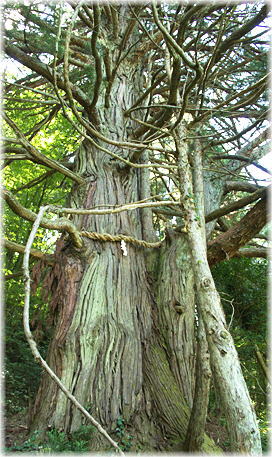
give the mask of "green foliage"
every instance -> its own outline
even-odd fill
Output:
[[[233,337],[239,356],[244,377],[248,387],[250,395],[258,417],[261,435],[263,450],[267,450],[267,445],[268,423],[266,418],[267,404],[266,392],[267,388],[267,382],[259,366],[255,353],[256,343],[264,358],[266,358],[267,344],[267,304],[266,300],[267,292],[267,261],[263,259],[240,258],[222,262],[213,268],[213,276],[218,290],[221,296],[222,302],[226,316],[227,323],[231,324],[230,331]],[[213,392],[210,402],[210,409],[214,415],[218,414],[216,403],[217,403]]]
[[[265,414],[260,414],[259,417],[259,428],[261,436],[262,446],[263,453],[264,452],[268,452],[269,448],[269,435],[271,438],[271,423],[267,418]]]
[[[14,413],[28,405],[29,401],[36,393],[40,378],[41,369],[35,361],[27,343],[23,329],[23,314],[24,284],[21,276],[6,281],[5,296],[5,322],[6,326],[5,337],[5,369],[6,405],[8,413]],[[35,134],[35,129],[46,116],[43,111],[45,106],[46,110],[51,109],[50,105],[45,105],[48,101],[40,94],[27,89],[23,90],[15,86],[13,93],[13,99],[7,98],[5,106],[8,114],[29,139],[33,137],[32,144],[41,152],[52,159],[61,161],[75,151],[80,141],[78,134],[59,110],[52,119],[41,128],[39,132]],[[36,163],[24,160],[14,160],[5,167],[3,175],[5,187],[13,192],[21,204],[36,213],[42,204],[63,204],[71,189],[72,183],[61,174],[52,172],[47,175],[49,169]],[[42,355],[46,354],[49,337],[46,321],[47,305],[41,297],[40,288],[31,299],[30,319],[38,321],[39,328],[33,327],[34,333]],[[25,245],[33,224],[17,216],[7,205],[3,217],[5,232],[5,237],[9,240]],[[53,253],[56,237],[56,232],[39,228],[32,247],[47,253]],[[22,254],[7,250],[4,260],[4,275],[19,274],[22,270]],[[6,125],[3,132],[10,137],[14,137],[14,132]],[[24,102],[24,110],[21,110],[23,100],[31,100],[35,103]],[[52,92],[49,86],[47,94]],[[29,265],[33,267],[33,258]],[[39,330],[39,338],[35,333]],[[16,145],[16,151],[21,149]]]
[[[5,365],[4,369],[6,397],[6,407],[8,413],[16,413],[29,404],[29,400],[34,396],[37,390],[40,378],[41,368],[35,361],[25,337],[23,326],[24,286],[23,282],[21,278],[7,281],[5,299],[5,321]],[[34,336],[39,329],[39,337],[37,338],[39,343],[39,349],[42,355],[45,356],[49,339],[49,333],[46,327],[47,305],[41,301],[39,289],[31,305],[30,322],[34,320],[38,322],[39,328],[34,328]]]
[[[132,445],[131,441],[133,437],[127,432],[126,425],[124,419],[120,416],[117,420],[117,425],[115,429],[115,433],[118,438],[118,444],[120,448],[124,451],[129,451]]]
[[[239,356],[244,376],[246,382],[257,414],[262,414],[266,408],[266,381],[261,371],[256,358],[254,349],[254,345],[259,340],[259,348],[262,344],[262,348],[266,347],[265,341],[263,339],[262,335],[259,335],[254,332],[247,331],[237,326],[232,331],[232,333]]]
[[[235,325],[238,325],[246,330],[250,330],[256,334],[259,343],[260,337],[265,343],[266,337],[266,331],[267,311],[266,307],[267,285],[267,261],[263,259],[253,259],[247,258],[235,259],[228,261],[222,262],[213,268],[213,275],[219,292],[221,296],[225,312],[229,321],[232,313],[232,308],[229,301],[233,299],[234,313],[234,319]]]
[[[78,453],[83,452],[88,452],[89,448],[89,443],[92,437],[95,428],[91,425],[87,426],[86,425],[80,427],[77,431],[69,435],[65,434],[65,433],[54,429],[47,431],[44,439],[40,431],[35,431],[22,445],[11,447],[8,451],[44,453],[67,452],[74,452]]]

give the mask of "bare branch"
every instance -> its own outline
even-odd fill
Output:
[[[236,140],[240,138],[244,135],[250,131],[254,128],[258,126],[265,118],[262,115],[261,117],[238,133],[228,138],[216,141],[212,141],[205,149],[209,148],[213,146],[224,144],[235,141]]]
[[[239,154],[256,160],[260,159],[270,151],[270,142],[267,142],[268,138],[269,140],[270,134],[270,128],[267,128],[256,138],[250,142],[239,151]],[[262,144],[263,142],[266,142],[263,146]],[[242,168],[240,167],[236,167],[236,169]]]
[[[49,82],[53,83],[53,76],[48,66],[39,61],[23,52],[23,51],[14,45],[6,44],[5,46],[5,50],[9,56],[20,62],[23,65],[29,68],[35,72],[39,75],[43,76]],[[90,110],[90,101],[88,97],[84,93],[81,89],[70,83],[70,88],[74,97],[86,110],[88,113]],[[58,87],[64,90],[66,87],[64,81],[57,74],[57,81]]]
[[[99,32],[100,22],[100,9],[98,5],[99,4],[94,4],[93,7],[94,26],[91,41],[91,47],[93,56],[95,60],[96,81],[95,81],[93,98],[91,104],[91,109],[93,109],[98,101],[98,97],[100,92],[100,88],[102,81],[102,70],[101,59],[96,46]]]
[[[152,3],[152,9],[154,20],[156,24],[161,31],[165,39],[169,44],[176,52],[182,59],[185,64],[194,70],[196,70],[200,71],[200,68],[197,63],[193,62],[185,53],[183,50],[176,41],[169,33],[165,27],[163,25],[159,19],[159,18],[156,6],[156,2],[153,0]]]
[[[22,276],[23,276],[23,271],[18,271],[18,272],[10,274],[5,275],[7,274],[5,274],[3,277],[4,281],[5,281],[16,278]]]
[[[233,191],[249,192],[250,193],[257,191],[260,188],[257,185],[249,183],[245,181],[226,181],[225,184],[225,193],[227,193]]]
[[[230,154],[220,154],[216,155],[213,155],[212,158],[216,160],[219,159],[219,160],[224,159],[231,159],[240,161],[245,162],[248,164],[254,165],[256,167],[268,174],[272,175],[272,174],[268,169],[257,163],[253,160],[247,157],[241,155],[235,154],[236,155]]]
[[[248,21],[243,26],[236,30],[227,38],[225,40],[221,45],[217,51],[215,59],[215,63],[217,63],[225,53],[228,50],[232,47],[239,44],[239,40],[248,33],[265,19],[268,13],[268,9],[267,5],[264,5],[256,16]]]
[[[53,257],[54,256],[45,254],[41,251],[36,249],[30,249],[30,255],[36,258],[41,259],[52,266],[54,262]],[[25,246],[9,240],[5,239],[4,240],[4,245],[7,249],[20,253],[25,253],[26,248]]]
[[[74,244],[77,248],[82,248],[83,243],[78,231],[72,222],[64,218],[60,218],[52,220],[43,218],[40,224],[41,227],[53,230],[57,230],[63,232],[67,232],[69,233]],[[4,198],[11,209],[13,211],[19,216],[26,220],[33,222],[37,219],[37,214],[30,210],[22,206],[19,202],[13,195],[10,191],[4,189],[3,194]]]
[[[266,224],[269,217],[267,214],[267,203],[265,197],[257,203],[241,220],[227,231],[208,243],[208,260],[210,265],[211,265],[230,258],[234,256],[240,248],[246,245],[255,235],[259,233]]]
[[[261,198],[266,194],[267,190],[267,188],[263,189],[260,189],[246,197],[242,198],[237,201],[231,203],[208,214],[205,218],[206,223],[237,210],[242,208],[251,203]]]
[[[67,168],[59,162],[49,158],[44,155],[39,151],[26,139],[24,135],[13,121],[5,114],[3,114],[3,117],[11,128],[12,128],[18,137],[21,145],[25,147],[28,152],[30,156],[37,160],[42,164],[51,168],[63,174],[72,179],[79,184],[82,184],[86,181],[81,177]]]
[[[232,257],[238,257],[259,258],[263,258],[267,259],[268,257],[268,249],[264,248],[256,248],[251,247],[253,248],[242,248],[236,252],[236,254]]]
[[[193,124],[197,123],[203,120],[208,116],[212,114],[214,110],[218,110],[223,107],[225,106],[229,106],[229,110],[231,110],[231,107],[230,102],[236,99],[237,98],[242,96],[250,91],[254,90],[259,87],[264,85],[268,80],[268,75],[266,75],[260,79],[254,84],[244,89],[239,92],[235,91],[235,93],[217,105],[212,108],[209,109],[205,112],[196,118],[192,123]]]
[[[135,210],[133,209],[149,208],[165,206],[180,205],[180,202],[169,200],[171,201],[148,202],[144,203],[140,203],[136,202],[117,207],[118,208],[102,209],[89,209],[67,208],[60,207],[59,210],[62,214],[82,214],[87,215],[85,214],[91,215],[89,214],[95,215],[114,214],[126,211]]]
[[[49,177],[53,175],[56,171],[54,170],[48,170],[48,171],[34,179],[30,181],[26,184],[22,186],[16,188],[14,191],[16,193],[20,191],[25,189],[29,189],[39,184],[45,180]]]

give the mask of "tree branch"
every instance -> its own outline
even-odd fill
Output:
[[[210,115],[213,115],[214,110],[218,110],[224,106],[228,106],[229,107],[229,111],[231,111],[231,106],[230,102],[260,86],[261,86],[268,81],[268,75],[263,76],[265,77],[260,78],[257,82],[250,86],[238,92],[239,91],[233,91],[235,92],[231,96],[226,99],[225,99],[220,103],[212,108],[207,109],[204,113],[192,121],[192,124],[198,123]]]
[[[8,274],[3,276],[4,281],[11,280],[9,279],[14,279],[18,277],[23,276],[23,271],[20,271],[12,274]]]
[[[55,173],[57,171],[52,169],[50,170],[49,170],[43,174],[34,179],[30,181],[26,184],[22,186],[16,188],[14,191],[16,193],[22,190],[27,189],[34,187],[42,182],[47,179]]]
[[[98,100],[99,95],[100,91],[100,87],[102,82],[102,70],[101,59],[96,46],[99,32],[100,24],[100,9],[98,5],[99,4],[94,4],[93,7],[93,12],[94,24],[91,41],[91,47],[93,56],[95,60],[96,81],[95,81],[93,98],[91,104],[91,110],[95,107]]]
[[[22,50],[15,46],[10,44],[5,44],[5,50],[8,55],[16,60],[26,67],[31,69],[39,75],[43,76],[48,82],[54,83],[53,75],[49,69],[48,65],[44,64],[36,59],[26,54]],[[72,92],[74,98],[85,108],[87,112],[90,112],[90,106],[91,104],[89,99],[82,90],[70,83],[70,88]],[[57,75],[57,83],[59,88],[65,90],[66,87],[65,83],[59,75]]]
[[[260,117],[262,118],[257,118],[257,120],[252,123],[247,127],[243,129],[243,130],[236,134],[231,136],[231,137],[216,141],[212,141],[205,149],[215,146],[232,142],[240,138],[244,135],[250,131],[254,128],[258,126],[264,119],[264,117]]]
[[[241,220],[227,231],[208,243],[208,260],[210,265],[213,265],[223,260],[233,257],[241,247],[245,246],[255,235],[259,233],[266,224],[269,216],[267,214],[267,203],[265,197],[257,203]]]
[[[232,257],[239,257],[258,258],[263,258],[267,259],[268,255],[268,250],[265,248],[243,248],[239,250],[238,250],[234,256]]]
[[[225,186],[225,194],[232,191],[239,191],[252,193],[258,190],[260,188],[257,185],[249,183],[245,181],[226,181]]]
[[[258,364],[259,364],[260,368],[261,368],[264,375],[269,383],[271,382],[270,375],[271,372],[270,372],[268,367],[267,366],[259,349],[257,344],[255,344],[255,352]]]
[[[171,201],[148,202],[140,203],[142,202],[134,202],[114,208],[98,209],[91,209],[69,208],[59,208],[59,211],[63,214],[81,214],[96,215],[113,214],[136,209],[158,207],[163,206],[180,205],[181,202],[169,200]]]
[[[249,164],[253,165],[266,173],[272,175],[272,174],[268,169],[257,163],[250,158],[241,155],[233,154],[220,154],[216,155],[213,155],[212,158],[216,160],[219,159],[219,160],[224,159],[230,159],[241,161],[243,161]]]
[[[56,230],[69,233],[74,244],[78,248],[82,248],[83,243],[78,231],[72,222],[67,219],[63,218],[59,218],[54,220],[43,218],[40,224],[40,226],[47,229]],[[4,198],[11,209],[15,213],[19,216],[26,220],[33,222],[37,219],[37,214],[30,210],[22,206],[19,202],[13,195],[10,191],[4,189],[3,194]]]
[[[25,148],[30,156],[37,160],[42,164],[63,174],[72,179],[79,184],[82,184],[86,181],[81,177],[67,168],[59,162],[54,160],[47,157],[39,151],[26,139],[24,135],[13,121],[5,114],[3,114],[3,117],[11,128],[12,128],[18,137],[22,146]]]
[[[36,249],[31,249],[30,251],[30,255],[36,258],[44,260],[47,264],[53,265],[54,261],[53,262],[53,257],[54,256],[45,254],[41,251]],[[25,253],[26,246],[25,248],[25,246],[9,240],[5,239],[4,240],[4,247],[12,251],[14,251],[20,253]]]
[[[152,2],[152,11],[154,19],[155,22],[159,29],[162,33],[166,42],[171,46],[182,59],[185,65],[189,66],[191,69],[195,70],[200,71],[200,68],[197,63],[192,61],[189,56],[186,55],[183,50],[176,41],[169,33],[165,27],[163,25],[159,19],[159,18],[156,6],[156,1],[154,0]]]
[[[263,189],[260,189],[250,195],[229,204],[221,208],[215,210],[206,216],[205,219],[206,223],[237,210],[240,209],[264,196],[267,190],[267,188]]]
[[[239,41],[242,37],[248,33],[255,27],[259,24],[266,18],[268,11],[267,5],[264,5],[261,9],[259,13],[254,17],[243,25],[243,26],[236,30],[227,38],[225,40],[220,47],[217,52],[216,58],[215,59],[215,63],[217,63],[225,53],[228,50],[236,44],[239,45]]]

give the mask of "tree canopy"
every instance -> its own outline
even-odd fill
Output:
[[[44,6],[37,2],[28,5],[7,4],[4,15],[6,19],[5,52],[18,65],[16,75],[9,74],[9,66],[6,72],[5,96],[7,117],[5,158],[6,162],[7,189],[14,189],[15,179],[21,179],[16,184],[18,195],[28,193],[37,195],[31,201],[32,210],[38,197],[35,186],[44,187],[43,198],[37,204],[60,201],[64,188],[60,186],[59,194],[53,197],[45,183],[52,183],[55,189],[63,178],[67,190],[72,182],[82,182],[72,170],[75,151],[82,138],[91,138],[92,142],[103,140],[108,147],[103,146],[113,158],[119,157],[114,150],[124,142],[124,148],[119,160],[128,160],[137,167],[142,148],[149,145],[149,163],[153,163],[151,185],[156,193],[168,194],[173,192],[173,200],[178,187],[175,174],[177,156],[171,143],[171,132],[185,115],[194,131],[194,138],[198,136],[204,156],[204,173],[230,180],[225,190],[225,199],[229,199],[229,192],[249,189],[245,187],[246,181],[254,182],[248,169],[249,164],[260,167],[256,162],[268,152],[267,95],[267,27],[264,22],[268,7],[250,3],[229,6],[219,5],[208,7],[202,4],[188,6],[165,4],[149,6],[129,5],[121,16],[126,22],[124,34],[118,38],[114,50],[109,46],[109,36],[118,36],[117,19],[115,7],[95,7],[93,11],[85,5],[79,10],[77,19],[72,19],[74,4]],[[99,103],[108,103],[111,87],[125,58],[139,59],[139,66],[143,65],[144,86],[138,99],[123,114],[131,137],[125,138],[113,132],[113,138],[104,138],[102,121],[99,126],[100,133],[96,132],[95,107],[99,95]],[[207,220],[216,220],[212,199],[206,203],[209,214]],[[157,225],[163,227],[162,214],[169,220],[166,208],[163,213],[156,213]],[[91,20],[97,23],[94,32]],[[170,216],[179,215],[173,209]],[[231,206],[224,213],[230,214]],[[133,38],[137,28],[137,40]],[[23,77],[18,78],[19,70]]]

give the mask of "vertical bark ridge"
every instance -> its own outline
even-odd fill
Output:
[[[127,246],[128,255],[124,256],[119,243],[86,241],[84,256],[78,262],[82,264],[83,275],[78,285],[78,293],[69,323],[67,323],[67,306],[75,295],[73,291],[75,285],[68,281],[62,281],[63,297],[58,296],[60,315],[54,338],[55,344],[58,348],[59,359],[55,361],[55,368],[61,367],[60,371],[62,379],[66,385],[83,405],[89,404],[91,409],[103,424],[113,424],[121,414],[126,421],[140,409],[142,401],[142,344],[146,344],[151,331],[151,295],[146,277],[144,250],[133,246]],[[137,172],[108,173],[107,169],[102,169],[97,178],[95,186],[91,181],[85,190],[84,205],[119,204],[138,199],[138,181]],[[84,223],[86,230],[113,233],[128,233],[139,238],[141,234],[141,225],[136,211],[116,215],[90,216],[76,223]],[[65,421],[64,428],[74,430],[82,423],[81,415],[73,406],[69,405],[61,392],[56,395],[56,407],[52,410],[51,423],[57,428],[62,427],[64,417],[71,417]],[[74,194],[74,202],[80,207],[80,191]],[[48,392],[49,398],[56,389],[52,385]]]
[[[193,275],[188,247],[186,240],[180,235],[175,235],[167,242],[161,255],[162,260],[158,280],[157,302],[158,304],[158,321],[163,333],[168,355],[170,365],[176,380],[189,406],[192,406],[194,387],[195,353],[195,322],[194,311],[195,307],[194,296],[194,284]]]
[[[146,354],[144,368],[145,366],[145,375],[155,406],[154,414],[158,415],[163,421],[164,435],[174,446],[168,450],[177,451],[183,451],[183,443],[186,435],[190,414],[190,409],[181,394],[180,388],[175,378],[168,362],[168,358],[164,349],[159,341],[159,339],[156,334]],[[220,453],[220,450],[206,434],[200,450],[206,453]],[[156,383],[153,382],[155,377]]]
[[[67,324],[61,317],[58,323],[53,343],[58,349],[58,358],[51,361],[66,385],[83,405],[88,404],[103,424],[114,423],[121,414],[126,421],[140,408],[142,397],[142,344],[146,344],[151,331],[150,303],[149,288],[145,277],[143,257],[141,253],[135,253],[132,247],[128,256],[122,256],[119,246],[91,255],[81,281],[77,303],[68,332],[63,336],[63,328]],[[71,430],[78,428],[82,421],[80,413],[69,404],[61,392],[56,393],[55,386],[47,379],[49,384],[47,397],[52,398],[54,393],[56,406],[51,413],[51,425],[59,428],[63,428],[63,417],[71,418],[69,424]],[[61,316],[65,314],[66,303],[62,303],[63,309]],[[69,425],[65,419],[64,429]]]

